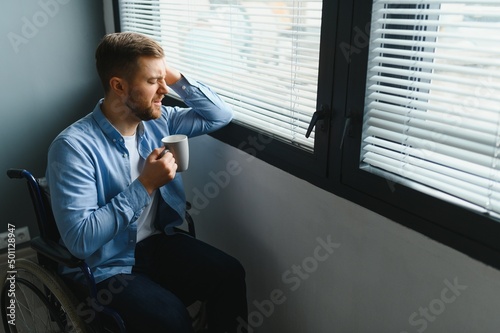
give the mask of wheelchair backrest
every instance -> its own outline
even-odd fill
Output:
[[[44,237],[45,237],[53,241],[58,242],[60,238],[60,234],[55,221],[52,210],[51,205],[50,193],[48,183],[44,177],[36,179],[38,185],[42,203],[44,207],[44,211],[45,217],[41,227],[39,224],[39,228],[44,229]]]

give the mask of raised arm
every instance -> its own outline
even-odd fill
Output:
[[[177,82],[176,80],[166,81],[170,88],[176,92],[189,108],[181,108],[177,107],[172,109],[163,115],[169,119],[170,132],[185,134],[191,137],[212,132],[228,124],[231,120],[233,116],[233,111],[210,87],[200,82],[180,74],[177,70],[170,68],[167,72],[172,74],[166,76],[172,78],[178,78]]]

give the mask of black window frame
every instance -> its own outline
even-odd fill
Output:
[[[233,123],[214,133],[211,136],[323,189],[372,211],[471,257],[495,268],[500,268],[500,224],[488,217],[394,183],[360,169],[359,162],[369,41],[372,0],[343,1],[339,0],[324,0],[321,36],[317,106],[319,111],[323,106],[327,111],[326,116],[316,124],[315,150],[313,154],[273,138],[256,130]],[[118,8],[118,0],[114,0],[116,31],[120,31]],[[163,102],[168,105],[184,105],[180,100],[166,97]]]
[[[337,183],[333,192],[342,196],[390,219],[467,255],[494,267],[500,268],[500,223],[487,216],[458,206],[395,183],[383,178],[364,171],[359,168],[367,66],[368,52],[368,45],[351,53],[349,61],[350,68],[347,82],[348,92],[346,96],[346,108],[349,112],[350,125],[343,140],[343,149],[337,157],[341,162],[340,172],[336,173]],[[355,27],[369,27],[372,11],[372,0],[354,0],[351,28],[351,34],[348,40],[350,45],[355,47],[360,36],[355,34],[362,30]],[[369,40],[369,31],[363,30],[367,34],[363,37]]]

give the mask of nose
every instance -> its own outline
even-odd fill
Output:
[[[168,87],[165,81],[166,80],[161,80],[160,83],[159,90],[158,88],[158,93],[161,94],[165,95],[168,94]]]

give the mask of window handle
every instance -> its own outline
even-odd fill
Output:
[[[346,119],[345,121],[344,128],[340,145],[340,149],[344,148],[343,147],[345,137],[347,134],[349,130],[350,132],[351,126],[351,119],[350,114]]]
[[[310,122],[309,126],[305,135],[306,138],[309,138],[313,128],[315,127],[318,121],[327,119],[328,113],[328,107],[322,105],[319,110],[315,111],[313,115]],[[323,125],[322,129],[323,131],[325,127]]]
[[[343,132],[341,141],[340,145],[340,149],[344,148],[343,147],[346,136],[353,137],[354,137],[353,130],[353,124],[358,124],[360,121],[360,117],[357,113],[350,109],[349,108],[346,115],[345,116],[345,120]]]

